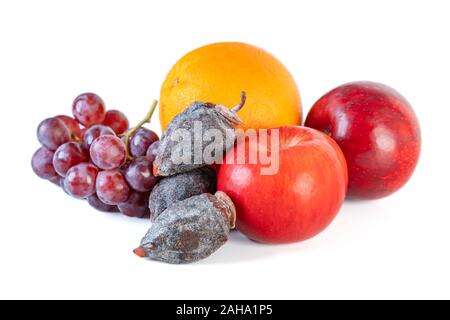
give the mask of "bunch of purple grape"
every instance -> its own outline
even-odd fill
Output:
[[[115,110],[105,111],[104,101],[98,95],[91,93],[85,93],[78,96],[74,101],[72,107],[73,118],[68,116],[62,115],[43,120],[39,125],[37,131],[37,136],[41,146],[34,154],[32,158],[32,168],[39,177],[50,181],[59,186],[68,194],[77,198],[86,199],[91,206],[101,211],[110,212],[119,212],[132,217],[149,217],[149,212],[148,204],[149,194],[159,179],[152,174],[153,161],[159,144],[159,138],[156,133],[143,127],[142,124],[149,122],[157,102],[155,102],[146,118],[136,127],[129,129],[129,123],[126,117],[122,112]]]

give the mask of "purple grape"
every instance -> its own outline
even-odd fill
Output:
[[[31,164],[32,168],[36,175],[43,179],[50,179],[54,178],[58,176],[53,166],[53,160],[54,152],[44,147],[41,147],[33,154]]]
[[[64,115],[61,115],[54,117],[64,122],[68,129],[72,139],[77,139],[81,138],[81,130],[79,124],[76,120],[71,117]]]
[[[102,125],[94,125],[86,130],[83,136],[83,148],[89,152],[91,146],[94,140],[100,136],[105,135],[111,135],[115,136],[115,134],[113,130],[109,127]]]
[[[75,166],[74,166],[67,171],[66,176],[64,180],[64,190],[69,194],[75,197],[80,198],[86,198],[90,196],[95,193],[95,189],[96,181],[98,173],[98,168],[92,164],[88,163],[81,163]]]
[[[125,144],[118,137],[109,135],[103,135],[94,140],[91,146],[90,151],[90,155],[92,162],[100,168],[105,170],[109,170],[118,168],[123,165],[126,161],[127,156]]]
[[[147,150],[146,155],[152,162],[156,158],[156,154],[157,154],[160,143],[160,141],[158,140],[151,144]]]
[[[94,195],[89,196],[87,200],[87,201],[91,207],[95,208],[97,210],[104,212],[119,212],[119,210],[117,206],[113,205],[109,205],[104,203],[100,200],[96,194],[92,194]]]
[[[58,175],[54,177],[49,179],[49,181],[55,185],[57,185],[59,188],[61,185],[61,181],[65,180],[60,176]]]
[[[126,180],[132,189],[136,191],[142,192],[146,192],[151,191],[158,181],[157,177],[153,176],[152,169],[152,162],[149,158],[145,157],[138,157],[133,160],[125,172],[125,176]]]
[[[53,165],[56,171],[60,176],[64,177],[69,169],[74,166],[80,163],[89,161],[89,157],[86,151],[82,147],[79,143],[75,142],[67,142],[59,147],[56,151],[53,158]]]
[[[134,132],[130,140],[130,152],[133,157],[145,156],[150,145],[159,140],[158,135],[154,132],[148,129],[141,127]]]
[[[59,119],[55,118],[49,118],[42,121],[39,125],[37,131],[37,135],[38,139],[42,146],[43,146],[50,150],[55,150],[61,145],[71,140],[70,134],[69,130],[63,121]]]
[[[127,216],[131,217],[135,217],[139,218],[148,217],[150,213],[149,206],[149,197],[150,193],[148,192],[143,193],[139,192],[133,191],[130,195],[127,201],[118,204],[118,207],[121,213]]]
[[[89,127],[96,124],[100,124],[104,121],[105,117],[105,106],[103,100],[97,95],[93,93],[86,93],[78,95],[74,101],[72,107],[72,112],[76,120],[80,123],[86,127]]]
[[[111,205],[116,205],[120,203],[124,202],[128,199],[130,191],[129,187],[125,180],[124,176],[117,170],[107,170],[99,173],[97,178],[96,185],[96,191],[97,195],[102,202]]]
[[[116,134],[119,135],[123,133],[128,129],[129,125],[129,123],[127,117],[121,112],[117,110],[111,110],[106,112],[105,121],[104,119],[103,124],[113,129]]]
[[[65,181],[65,178],[63,178],[59,176],[57,176],[61,178],[60,183],[60,187],[67,195],[72,196],[66,189],[64,181]]]

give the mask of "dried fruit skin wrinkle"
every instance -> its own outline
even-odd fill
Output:
[[[185,200],[177,202],[172,205],[158,216],[141,242],[141,246],[133,251],[140,257],[147,257],[151,259],[173,264],[180,264],[198,261],[209,256],[222,246],[229,238],[230,229],[234,228],[235,218],[235,208],[230,198],[224,192],[218,192],[214,195],[207,193],[189,198]]]
[[[153,171],[155,176],[167,176],[190,171],[196,168],[203,167],[211,163],[205,163],[205,159],[197,159],[195,155],[202,155],[206,147],[210,148],[216,150],[223,150],[220,154],[215,155],[215,160],[221,160],[225,152],[229,150],[234,144],[235,138],[235,127],[243,123],[236,113],[244,106],[246,98],[245,92],[242,92],[240,104],[230,110],[224,106],[210,103],[195,102],[189,106],[186,110],[176,116],[163,134],[154,163]],[[191,146],[190,159],[184,163],[175,164],[171,159],[173,152],[177,152],[177,146],[180,143],[176,137],[178,129],[187,130],[193,140]],[[203,133],[210,129],[219,130],[222,135],[224,141],[208,141],[203,139]],[[201,132],[194,132],[199,128],[195,126],[196,121],[201,123]],[[197,141],[200,136],[201,141]],[[212,148],[212,143],[216,148]],[[198,150],[199,147],[203,149]]]
[[[149,206],[151,214],[151,219],[154,220],[167,208],[174,203],[191,197],[205,193],[215,194],[217,187],[217,177],[215,171],[207,167],[204,167],[188,172],[175,175],[162,179],[153,189],[150,195]]]

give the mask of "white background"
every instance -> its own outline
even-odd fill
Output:
[[[47,1],[18,1],[0,2],[0,126],[2,133],[0,187],[0,298],[379,298],[450,298],[450,236],[449,137],[450,9],[447,1],[269,1]],[[34,176],[30,166],[31,154],[39,147],[35,135],[36,125],[47,116],[70,112],[71,102],[76,95],[85,91],[94,91],[102,96],[108,107],[123,109],[134,124],[145,114],[152,99],[159,97],[159,88],[168,70],[184,53],[207,43],[232,40],[248,42],[270,51],[288,67],[297,81],[302,95],[305,114],[316,99],[335,86],[352,80],[371,80],[386,83],[401,92],[414,106],[422,126],[423,144],[421,160],[413,178],[400,192],[382,200],[365,202],[346,202],[333,224],[323,233],[311,240],[293,245],[266,246],[253,243],[236,233],[228,244],[208,259],[193,265],[173,266],[139,259],[131,253],[146,231],[148,222],[95,211],[82,201],[72,199],[53,185]],[[156,118],[153,129],[160,130]]]

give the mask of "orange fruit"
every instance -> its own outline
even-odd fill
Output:
[[[192,102],[199,101],[224,105],[230,108],[239,103],[241,91],[245,91],[247,95],[247,102],[238,114],[244,122],[243,128],[268,128],[292,125],[300,125],[302,117],[300,95],[295,82],[292,76],[279,60],[269,53],[255,46],[243,43],[233,42],[226,42],[207,45],[194,50],[182,57],[171,69],[162,85],[160,96],[160,120],[163,131],[175,116],[188,107]]]

